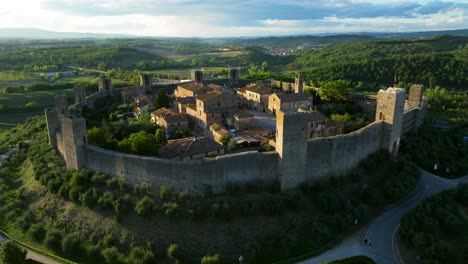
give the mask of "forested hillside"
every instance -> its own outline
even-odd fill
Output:
[[[302,70],[306,79],[317,85],[324,81],[342,79],[349,80],[359,89],[378,88],[378,85],[392,85],[396,83],[423,83],[431,87],[438,85],[449,87],[462,87],[468,85],[468,41],[468,37],[444,36],[436,36],[427,38],[384,41],[361,41],[328,46],[321,50],[307,50],[294,54],[295,61],[285,66],[285,70]]]
[[[57,47],[33,49],[27,49],[20,51],[0,53],[0,70],[36,71],[54,71],[64,69],[65,66],[77,66],[85,68],[98,68],[102,70],[117,67],[128,66],[136,63],[142,60],[157,60],[161,59],[160,57],[128,48],[110,47],[77,46],[73,47]]]

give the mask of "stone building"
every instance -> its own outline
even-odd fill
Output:
[[[182,114],[165,108],[161,108],[151,113],[151,120],[165,130],[167,136],[173,131],[177,129],[181,129],[187,131],[189,127],[188,124],[188,120],[185,114]]]
[[[177,97],[197,97],[202,95],[208,92],[213,91],[213,88],[209,87],[202,82],[188,82],[190,83],[179,84],[173,94]]]
[[[162,158],[177,160],[185,160],[200,159],[208,157],[221,155],[224,154],[224,147],[212,139],[207,137],[202,137],[198,138],[188,138],[176,140],[172,140],[166,145],[160,148],[160,154]]]
[[[215,123],[211,125],[210,124],[209,128],[211,136],[215,141],[221,144],[222,144],[221,139],[224,136],[222,135],[227,135],[232,138],[233,134],[221,125],[217,123]]]
[[[240,111],[236,113],[235,113],[232,118],[232,127],[239,131],[243,131],[244,130],[252,127],[254,120],[254,115],[244,111]]]
[[[299,110],[299,109],[306,110],[311,108],[313,99],[311,94],[305,93],[275,93],[270,95],[268,99],[268,108],[269,112],[275,114],[279,111],[286,112],[295,112]]]
[[[317,111],[310,111],[310,124],[309,128],[310,134],[310,138],[326,137],[339,135],[343,134],[344,124],[327,118],[321,112]]]
[[[194,127],[202,131],[206,131],[209,126],[214,123],[226,124],[226,119],[231,116],[238,111],[238,98],[234,95],[229,94],[218,91],[213,91],[200,96],[195,99],[195,105],[188,105],[185,110],[191,120]]]
[[[303,93],[304,87],[303,79],[300,74],[300,73],[296,76],[295,80],[294,89],[294,93]]]
[[[236,91],[238,95],[241,99],[241,106],[245,108],[264,112],[268,107],[268,99],[271,94],[273,94],[273,90],[260,84],[250,84]]]

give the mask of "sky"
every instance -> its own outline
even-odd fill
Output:
[[[468,0],[396,0],[286,0],[282,1],[274,0],[3,0],[0,9],[0,28],[35,28],[63,32],[75,32],[125,34],[146,36],[195,37],[257,36],[361,32],[399,32],[445,30],[468,28]]]

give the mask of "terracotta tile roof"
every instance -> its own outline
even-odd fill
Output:
[[[186,83],[178,85],[178,87],[180,87],[184,89],[189,90],[193,92],[197,91],[206,87],[203,83],[197,82],[188,82],[190,83]]]
[[[272,89],[259,84],[250,84],[238,90],[238,92],[243,93],[244,93],[247,91],[248,91],[260,94],[272,94],[273,92],[273,90]]]
[[[343,126],[343,123],[330,119],[328,119],[327,121],[326,119],[325,127],[330,127]]]
[[[281,94],[276,94],[281,101],[284,102],[290,102],[301,101],[312,100],[312,95],[308,93],[279,93]]]
[[[320,111],[311,111],[310,114],[310,121],[313,122],[318,122],[327,120],[328,118],[323,115]]]
[[[189,138],[178,140],[172,141],[168,144],[160,148],[160,154],[162,158],[171,159],[178,159],[191,156],[196,155],[202,154],[214,151],[223,150],[223,146],[212,139],[207,137],[202,137],[198,138]]]
[[[195,104],[196,102],[196,101],[195,97],[186,97],[182,98],[176,98],[176,102],[182,104]]]
[[[182,122],[187,121],[187,118],[185,114],[182,114],[165,108],[161,108],[157,110],[152,112],[151,115],[159,117],[164,119],[167,123]]]
[[[205,102],[222,95],[222,92],[218,91],[213,91],[208,93],[207,93],[198,97],[197,98],[197,99]]]
[[[243,118],[249,118],[254,117],[254,115],[249,113],[245,111],[240,111],[235,114],[233,115],[236,117],[240,119]]]
[[[222,87],[222,86],[215,84],[208,84],[207,86],[214,89],[218,89]]]

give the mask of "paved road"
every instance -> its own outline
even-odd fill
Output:
[[[45,256],[39,254],[35,252],[28,250],[26,258],[29,259],[42,263],[47,264],[60,264],[60,263]],[[15,147],[0,157],[0,167],[5,159],[6,160],[10,155],[11,155],[19,149],[16,147]],[[0,234],[0,242],[6,241],[7,239]]]
[[[394,238],[402,216],[417,206],[427,198],[448,189],[454,188],[460,183],[468,183],[468,176],[452,180],[448,180],[434,175],[422,170],[421,178],[416,187],[412,192],[378,217],[365,229],[354,234],[345,240],[336,247],[316,257],[300,262],[303,264],[314,264],[332,261],[358,255],[365,255],[370,257],[375,260],[378,264],[395,264],[399,263],[397,256],[397,250],[394,245]],[[371,241],[372,245],[364,245],[365,238]]]

